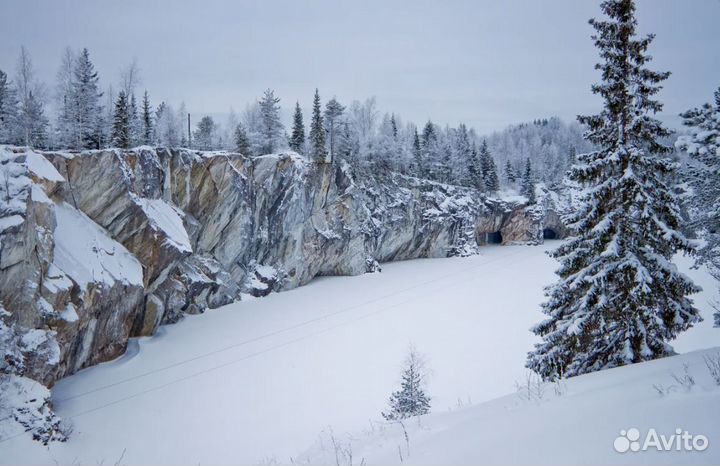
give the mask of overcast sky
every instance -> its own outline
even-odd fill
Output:
[[[141,68],[142,88],[147,88],[154,103],[164,100],[176,104],[184,100],[193,115],[226,113],[232,106],[238,111],[269,87],[275,89],[286,111],[298,100],[308,113],[314,88],[318,86],[324,101],[335,94],[343,103],[376,95],[380,109],[419,123],[431,118],[441,124],[466,123],[485,133],[513,123],[554,115],[572,120],[576,114],[597,111],[600,102],[588,89],[598,76],[592,67],[597,60],[587,19],[599,14],[599,0],[525,0],[407,1],[373,0],[338,1],[138,0],[0,0],[0,68],[13,74],[19,47],[24,44],[31,54],[38,76],[51,88],[64,46],[88,47],[104,84],[118,85],[121,68],[136,57]],[[651,50],[655,68],[674,72],[660,97],[666,104],[664,117],[669,121],[682,110],[708,100],[720,83],[720,0],[638,0],[639,30],[658,34]]]

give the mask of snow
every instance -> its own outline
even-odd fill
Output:
[[[72,282],[68,278],[55,264],[51,264],[48,270],[47,276],[43,282],[44,287],[52,294],[56,294],[62,291],[70,290],[72,286]]]
[[[553,281],[557,263],[543,253],[559,243],[553,241],[543,246],[489,246],[481,248],[481,255],[461,258],[416,260],[385,264],[382,272],[354,277],[322,277],[299,289],[236,303],[186,319],[179,324],[162,327],[155,337],[133,340],[127,355],[61,380],[52,390],[58,414],[75,424],[70,441],[42,447],[23,433],[0,444],[0,464],[112,464],[124,453],[123,464],[227,464],[288,463],[306,451],[315,456],[317,436],[330,430],[344,442],[352,432],[355,465],[366,455],[366,464],[397,463],[397,429],[386,427],[387,442],[362,430],[377,430],[390,393],[397,388],[402,362],[411,341],[426,357],[431,371],[428,388],[433,414],[424,418],[421,431],[408,423],[412,463],[452,464],[499,463],[543,464],[624,462],[663,459],[656,456],[621,456],[611,449],[619,429],[675,426],[712,436],[708,455],[668,456],[676,463],[719,463],[712,441],[720,436],[718,390],[710,387],[698,354],[579,377],[567,383],[566,393],[557,398],[550,386],[542,403],[524,402],[514,392],[515,382],[525,380],[525,356],[537,339],[528,329],[545,317],[539,310],[543,286]],[[718,345],[718,330],[712,328],[710,302],[718,288],[708,287],[696,300],[707,320],[684,334],[674,345],[680,353]],[[688,394],[677,392],[661,398],[651,384],[674,384],[669,372],[681,373],[681,362],[688,360],[699,385]],[[702,284],[711,280],[703,270],[689,270],[689,260],[679,258],[679,268]]]
[[[335,434],[346,449],[349,444],[355,459],[369,465],[403,464],[407,465],[534,464],[572,465],[577,464],[716,464],[720,459],[720,450],[712,442],[720,437],[720,387],[711,377],[705,365],[704,357],[720,357],[720,347],[627,367],[618,368],[572,378],[561,384],[530,385],[530,397],[527,390],[469,407],[461,400],[454,410],[404,421],[409,441],[400,425],[378,423],[363,431],[346,436]],[[709,448],[704,451],[658,451],[652,448],[646,451],[617,453],[613,445],[621,430],[639,429],[641,444],[650,428],[667,438],[679,429],[708,437]],[[335,452],[328,434],[324,434],[310,450],[299,457],[299,462],[307,461],[311,464],[334,464]],[[688,391],[678,385],[669,395],[661,396],[652,385],[675,383],[672,375],[682,375],[686,363],[697,384]],[[347,457],[340,453],[341,464],[346,464]]]
[[[51,365],[58,364],[60,361],[60,351],[59,346],[55,338],[55,332],[53,331],[40,329],[30,329],[22,335],[21,342],[24,352],[33,353],[37,353],[41,352],[47,356],[46,361]]]
[[[28,151],[26,154],[26,160],[28,169],[36,175],[49,181],[58,182],[65,181],[65,180],[56,169],[43,155],[33,151]]]
[[[31,197],[33,201],[46,204],[52,204],[53,202],[49,198],[42,187],[40,185],[33,183],[31,189]]]
[[[24,222],[24,218],[19,215],[11,215],[11,216],[0,218],[0,233],[10,228],[20,225]]]
[[[261,277],[267,279],[274,279],[277,275],[277,270],[273,267],[268,265],[264,265],[260,264],[255,267],[255,272]]]
[[[56,221],[54,265],[70,277],[83,288],[93,281],[113,286],[117,280],[128,285],[142,285],[142,271],[141,264],[124,246],[110,238],[106,232],[83,213],[66,203],[62,203],[55,206]]]
[[[60,317],[64,320],[68,322],[76,322],[79,318],[75,307],[72,303],[68,303],[66,309],[61,313]]]
[[[8,434],[5,428],[11,425],[22,425],[25,431],[40,441],[45,443],[55,440],[61,441],[65,439],[66,426],[61,426],[61,420],[50,411],[49,402],[50,392],[46,387],[36,381],[17,375],[0,373],[0,420],[13,419],[10,423],[0,424],[0,443]]]
[[[192,252],[192,248],[190,242],[187,232],[184,227],[182,218],[184,214],[179,210],[162,199],[151,199],[136,197],[135,201],[143,210],[150,220],[154,228],[162,231],[167,234],[169,242],[174,246],[181,251]]]

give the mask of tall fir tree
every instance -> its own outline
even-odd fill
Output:
[[[337,150],[337,153],[340,158],[345,160],[352,165],[356,165],[359,152],[359,143],[358,139],[352,130],[350,125],[347,121],[343,121],[340,125]]]
[[[420,138],[418,132],[417,127],[413,127],[413,139],[412,152],[414,168],[413,171],[415,175],[420,178],[425,177],[425,169]]]
[[[310,155],[316,162],[324,163],[330,162],[325,144],[325,131],[323,123],[323,117],[321,109],[321,103],[318,89],[316,89],[313,102],[313,108],[311,124],[309,136],[310,150]]]
[[[535,183],[532,168],[531,162],[529,158],[526,159],[525,167],[521,183],[521,195],[525,196],[528,200],[528,204],[532,205],[536,203],[535,188]]]
[[[452,142],[448,136],[442,143],[440,149],[440,160],[437,172],[437,179],[443,183],[451,184],[453,179],[453,151]]]
[[[216,125],[211,116],[203,116],[198,123],[196,129],[193,134],[193,143],[195,148],[202,150],[214,150],[215,148]]]
[[[242,123],[238,123],[235,129],[234,136],[234,140],[235,150],[239,153],[247,156],[251,155],[250,144],[247,133],[243,124]]]
[[[329,155],[331,161],[335,159],[337,146],[337,133],[340,119],[345,111],[345,107],[337,101],[337,100],[334,96],[326,105],[324,115],[324,122],[329,139]]]
[[[121,90],[117,97],[114,110],[111,140],[112,146],[120,148],[128,148],[131,144],[129,103],[124,90]]]
[[[153,121],[153,114],[147,90],[145,90],[143,97],[142,110],[141,143],[145,145],[152,145],[154,128]]]
[[[505,166],[505,176],[506,180],[510,185],[514,185],[517,179],[515,171],[510,161],[511,160],[507,160]]]
[[[75,126],[77,130],[74,139],[73,148],[100,148],[103,138],[103,128],[104,122],[100,100],[103,94],[99,90],[98,85],[99,77],[90,58],[88,49],[84,48],[76,60],[74,74],[73,104],[75,111]]]
[[[17,139],[18,129],[17,131],[18,119],[18,102],[16,90],[6,73],[0,70],[0,143],[11,144],[20,143]]]
[[[389,410],[381,414],[387,421],[401,421],[408,418],[427,414],[430,412],[431,404],[431,399],[426,395],[424,387],[426,383],[426,374],[425,363],[421,355],[411,346],[403,368],[401,386],[400,390],[393,392],[389,400]]]
[[[471,184],[469,172],[469,166],[471,162],[472,156],[471,146],[469,133],[465,124],[461,122],[455,132],[454,144],[455,148],[455,168],[457,168],[456,181],[460,184]]]
[[[131,146],[136,146],[142,144],[143,131],[142,126],[142,121],[138,109],[137,101],[135,95],[131,93],[129,100],[129,104],[128,108],[130,135]]]
[[[437,178],[437,169],[439,152],[437,131],[434,124],[430,121],[428,121],[423,128],[422,137],[422,144],[423,158],[425,162],[425,175],[429,178]]]
[[[259,103],[261,122],[260,134],[263,140],[261,150],[262,154],[269,154],[274,152],[280,147],[280,140],[284,129],[280,119],[280,105],[279,107],[280,98],[274,96],[274,90],[267,89]]]
[[[396,119],[394,114],[392,114],[390,120],[391,129],[391,133],[394,139],[397,139],[398,135],[398,128]]]
[[[49,123],[48,118],[45,116],[42,101],[37,98],[31,90],[26,103],[26,107],[21,107],[21,114],[24,115],[27,122],[28,138],[27,143],[30,147],[39,148],[43,148],[47,147],[47,138],[48,140],[47,130]]]
[[[298,101],[296,104],[293,119],[292,131],[289,143],[291,149],[300,154],[304,154],[305,138],[305,129],[302,111]]]
[[[480,149],[479,157],[480,159],[482,171],[482,176],[485,188],[488,192],[493,193],[499,191],[499,179],[496,165],[487,145],[487,141],[483,139]]]
[[[671,259],[679,251],[692,252],[691,244],[680,231],[680,210],[669,180],[677,166],[666,155],[670,150],[658,141],[670,133],[650,115],[661,110],[663,105],[653,98],[670,73],[652,71],[645,66],[650,59],[646,52],[654,36],[637,38],[636,31],[635,6],[633,0],[605,0],[600,5],[608,20],[590,20],[597,33],[592,37],[603,61],[597,66],[604,80],[591,88],[604,99],[604,108],[598,115],[578,117],[588,128],[586,136],[599,150],[579,156],[579,163],[570,170],[570,177],[588,188],[570,224],[576,233],[551,254],[561,262],[558,283],[546,289],[547,300],[542,307],[548,318],[534,327],[533,331],[544,339],[528,357],[528,366],[546,379],[571,376],[663,357],[675,353],[668,342],[701,319],[689,296],[700,289],[677,270]]]
[[[469,175],[470,181],[470,185],[475,188],[479,190],[485,190],[485,184],[483,178],[483,173],[482,166],[479,154],[475,142],[473,142],[471,149],[470,160],[468,166]]]
[[[689,184],[693,189],[693,196],[689,197],[694,226],[700,233],[705,241],[698,251],[698,265],[705,264],[716,279],[720,281],[720,87],[714,92],[714,102],[705,103],[700,107],[682,113],[683,124],[688,127],[690,134],[679,137],[676,143],[676,147],[687,152],[690,156],[691,160],[686,171],[686,177]],[[717,306],[714,318],[716,326],[720,327],[720,306]]]

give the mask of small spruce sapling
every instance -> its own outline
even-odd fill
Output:
[[[425,358],[411,345],[403,366],[401,389],[393,392],[389,400],[389,410],[382,413],[383,418],[389,421],[400,421],[411,417],[428,414],[431,406],[430,401],[432,400],[425,394],[425,386],[427,379],[427,374]]]

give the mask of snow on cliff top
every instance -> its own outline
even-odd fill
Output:
[[[55,231],[55,247],[54,264],[62,270],[82,287],[92,282],[98,282],[112,285],[117,280],[129,285],[142,285],[143,274],[139,261],[123,246],[108,236],[104,230],[83,213],[66,203],[62,203],[55,206],[57,225]]]

